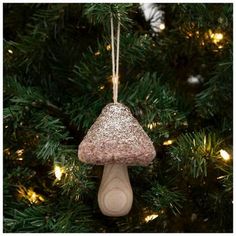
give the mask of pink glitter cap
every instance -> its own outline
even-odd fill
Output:
[[[153,160],[156,155],[156,152],[152,142],[138,122],[132,115],[130,109],[121,103],[110,103],[104,107],[101,113],[93,125],[91,126],[83,140],[80,144],[78,150],[78,156],[81,161],[87,163],[100,165],[111,164],[139,165],[146,166]]]

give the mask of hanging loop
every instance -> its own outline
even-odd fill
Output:
[[[117,28],[116,49],[116,57],[115,54],[114,29],[114,25],[112,13],[111,14],[111,38],[112,56],[112,74],[113,92],[113,102],[116,103],[117,103],[118,95],[119,74],[119,59],[120,41],[120,15],[118,12],[118,24]]]

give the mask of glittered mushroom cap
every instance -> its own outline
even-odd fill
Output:
[[[100,165],[111,164],[142,165],[148,165],[154,158],[156,154],[155,149],[152,142],[138,122],[132,115],[128,107],[120,103],[110,103],[104,107],[101,113],[95,122],[88,131],[82,142],[79,144],[78,154],[79,158],[82,162]]]

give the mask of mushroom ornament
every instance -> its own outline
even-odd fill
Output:
[[[133,166],[138,165],[147,166],[154,158],[156,154],[155,149],[152,142],[138,122],[132,115],[128,107],[120,103],[116,102],[117,103],[110,103],[104,107],[101,113],[95,122],[88,131],[82,142],[79,144],[78,153],[79,158],[82,162],[99,165],[104,165],[104,169],[100,187],[98,193],[98,203],[101,211],[104,215],[116,217],[128,214],[132,206],[133,198],[133,194],[128,174],[127,166]]]

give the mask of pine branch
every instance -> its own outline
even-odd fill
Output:
[[[178,110],[176,101],[175,96],[168,86],[162,85],[156,73],[151,74],[146,72],[137,82],[132,83],[132,85],[127,84],[123,87],[120,88],[120,100],[129,106],[133,113],[137,118],[144,128],[149,134],[152,138],[154,142],[159,143],[172,135],[172,129],[174,130],[184,128],[186,120],[185,114]]]
[[[110,29],[110,15],[112,14],[116,22],[118,18],[118,14],[120,14],[120,18],[121,24],[125,29],[129,28],[128,25],[130,25],[132,22],[128,15],[128,11],[131,9],[133,4],[96,4],[92,3],[90,4],[86,4],[84,14],[92,24],[102,24],[106,30]]]
[[[189,175],[195,178],[199,178],[207,176],[207,170],[209,162],[215,163],[219,157],[219,153],[223,140],[219,138],[213,133],[207,133],[204,131],[200,131],[202,132],[187,133],[179,136],[176,141],[176,145],[170,148],[170,154],[172,158],[173,168],[177,167],[179,171],[182,171],[182,175]]]
[[[180,212],[180,208],[183,208],[183,203],[185,199],[183,195],[179,192],[175,190],[176,191],[167,190],[166,186],[162,186],[158,183],[154,183],[152,188],[145,193],[144,192],[143,196],[146,202],[152,201],[152,209],[158,211],[169,209],[171,210],[173,214],[181,214]]]
[[[196,97],[196,105],[198,112],[201,116],[206,118],[216,116],[214,115],[223,114],[230,122],[233,113],[229,111],[232,109],[232,99],[233,95],[229,85],[232,85],[232,58],[230,60],[226,62],[219,62],[216,66],[212,76],[209,80],[205,85],[205,89],[199,93]],[[222,85],[222,80],[224,82]],[[227,107],[225,106],[227,103]],[[232,52],[231,55],[232,56]]]

